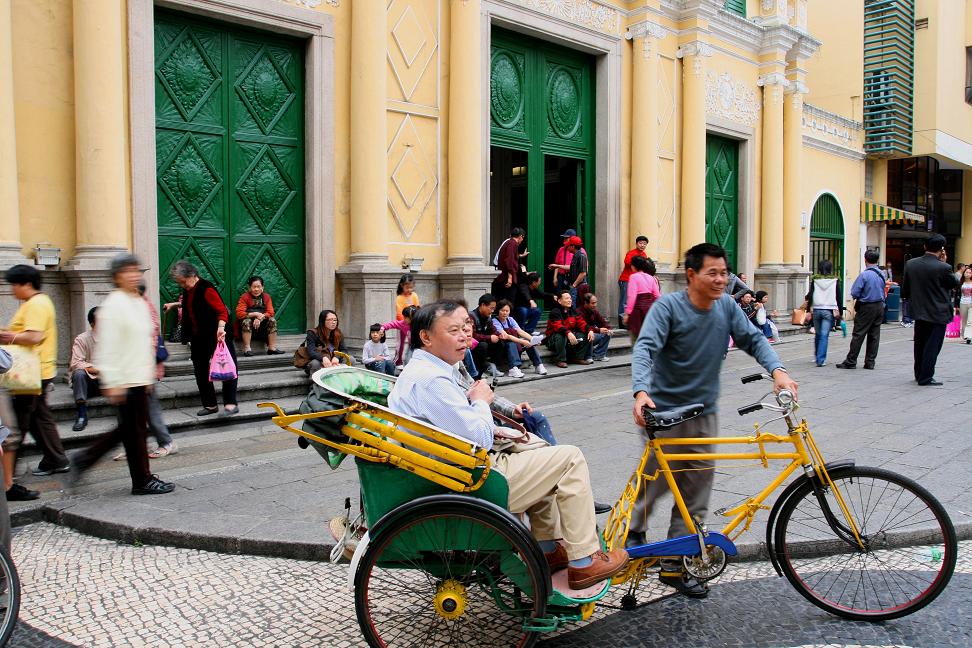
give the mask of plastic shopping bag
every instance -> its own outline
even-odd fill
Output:
[[[951,322],[947,325],[945,334],[947,338],[956,338],[960,337],[961,333],[960,328],[960,316],[956,315]]]
[[[15,394],[29,394],[36,395],[41,394],[41,369],[39,357],[28,348],[18,345],[3,345],[3,349],[11,356],[12,363],[8,371],[0,375],[0,387],[6,388]]]
[[[237,369],[232,357],[224,341],[219,341],[210,363],[209,378],[210,382],[231,380],[237,378]]]

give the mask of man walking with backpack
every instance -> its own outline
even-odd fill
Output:
[[[866,337],[867,341],[863,368],[874,370],[880,341],[880,329],[884,315],[886,277],[878,265],[879,253],[875,250],[867,250],[864,256],[866,267],[855,280],[851,289],[851,296],[856,300],[853,335],[846,359],[835,366],[841,369],[856,369],[857,358]]]

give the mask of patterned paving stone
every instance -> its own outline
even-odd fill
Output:
[[[363,645],[355,620],[352,594],[346,588],[347,566],[273,558],[218,554],[195,550],[117,544],[44,523],[19,528],[14,540],[14,555],[23,583],[21,622],[10,644],[11,648],[64,648],[70,646],[135,646],[154,647],[247,646],[355,648]],[[693,601],[676,596],[650,576],[639,592],[639,603],[655,601],[630,612],[618,610],[622,588],[615,588],[597,609],[590,622],[569,627],[542,644],[575,648],[671,645],[677,641],[701,647],[730,646],[789,648],[925,648],[972,645],[967,613],[972,605],[972,541],[961,544],[956,577],[939,600],[911,617],[881,624],[858,623],[839,620],[808,604],[765,563],[732,564],[716,582],[707,601]]]

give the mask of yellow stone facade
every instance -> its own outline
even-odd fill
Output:
[[[492,32],[499,28],[590,54],[595,75],[596,155],[593,207],[596,287],[606,314],[615,312],[621,259],[639,233],[647,235],[666,289],[679,285],[681,254],[706,236],[706,137],[716,135],[738,143],[738,271],[748,273],[781,311],[800,303],[809,272],[811,214],[820,195],[833,195],[843,214],[845,280],[856,276],[866,244],[883,245],[883,229],[860,224],[860,201],[884,199],[885,160],[866,163],[862,122],[863,8],[835,0],[747,0],[745,18],[725,9],[721,0],[167,0],[163,8],[292,37],[305,42],[305,171],[308,322],[320,308],[338,306],[345,331],[357,342],[364,339],[368,324],[391,317],[395,283],[404,266],[412,266],[423,301],[445,294],[475,298],[491,281],[490,200],[490,49]],[[148,0],[13,0],[0,4],[0,128],[9,136],[0,141],[0,257],[6,265],[29,256],[39,243],[61,249],[61,265],[44,273],[74,333],[82,328],[84,311],[105,293],[107,257],[131,247],[151,265],[150,289],[157,294],[159,280],[153,106],[151,102],[153,4]],[[917,33],[917,75],[914,155],[940,155],[972,146],[972,124],[959,67],[947,65],[946,43],[965,47],[972,25],[965,1],[918,0],[918,13],[931,15],[929,31]],[[964,237],[957,248],[972,261],[972,237]],[[956,164],[972,163],[956,153]]]

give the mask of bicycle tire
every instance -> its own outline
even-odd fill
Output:
[[[362,557],[354,578],[356,616],[363,636],[371,648],[394,648],[398,646],[511,646],[530,648],[538,640],[538,632],[523,630],[526,619],[544,617],[546,610],[549,574],[537,559],[538,551],[532,538],[516,531],[516,520],[504,518],[472,498],[453,497],[451,501],[439,501],[432,507],[423,507],[392,520],[390,526],[378,524],[376,535]],[[434,601],[446,581],[461,584],[463,605],[459,617],[451,619],[442,616]],[[533,596],[516,585],[502,569],[512,564],[524,574]],[[402,556],[401,547],[425,544],[421,560]],[[500,608],[497,600],[514,604],[507,611]]]
[[[814,484],[808,480],[783,505],[775,528],[774,551],[780,567],[791,584],[811,603],[835,615],[850,619],[876,621],[893,619],[913,613],[932,602],[947,585],[953,573],[957,556],[957,543],[954,528],[944,508],[928,491],[911,479],[884,469],[852,466],[837,469],[828,473],[840,492],[868,549],[862,551],[846,527],[838,532],[846,520],[830,488],[821,488],[821,495],[833,516],[830,522],[814,490]]]
[[[14,630],[18,619],[21,594],[21,588],[19,576],[9,551],[4,547],[0,545],[0,648],[6,645]]]

